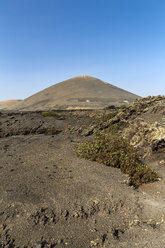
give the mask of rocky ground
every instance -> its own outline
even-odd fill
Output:
[[[143,248],[164,248],[165,240],[165,170],[163,134],[163,127],[164,99],[160,98],[140,100],[135,104],[119,112],[117,116],[98,125],[96,118],[101,112],[90,111],[64,112],[58,118],[48,117],[43,117],[41,113],[1,113],[0,118],[0,233],[0,247],[34,247],[38,248],[45,247],[55,247],[84,248],[93,247],[116,248],[130,248],[134,247]],[[136,190],[128,185],[129,178],[116,169],[81,159],[75,155],[74,149],[80,141],[92,138],[92,134],[96,129],[108,127],[113,122],[121,122],[123,127],[119,134],[128,139],[139,151],[142,157],[149,165],[157,170],[160,180],[154,183],[143,185]],[[141,123],[146,123],[145,129],[138,128],[135,132],[131,132],[141,118]],[[140,142],[133,142],[135,134]],[[147,131],[153,124],[155,129],[151,131]],[[156,113],[152,112],[155,107]],[[155,136],[157,131],[159,135]]]

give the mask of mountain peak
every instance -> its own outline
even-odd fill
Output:
[[[70,79],[77,79],[81,78],[88,79],[95,79],[97,78],[87,75],[81,75],[77,76]]]

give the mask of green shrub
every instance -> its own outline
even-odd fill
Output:
[[[42,115],[44,117],[53,117],[58,119],[59,117],[60,119],[60,116],[57,112],[53,111],[46,111],[48,112],[43,112]]]
[[[76,150],[77,154],[83,158],[110,166],[118,168],[124,173],[130,175],[130,185],[137,187],[143,183],[151,182],[156,181],[158,177],[156,172],[141,162],[138,154],[134,148],[126,141],[122,138],[117,135],[119,134],[111,133],[106,133],[102,131],[101,133],[96,135],[94,141],[87,141],[79,144],[78,148]]]

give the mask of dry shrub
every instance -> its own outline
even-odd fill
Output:
[[[46,111],[48,112],[43,112],[42,115],[44,117],[50,117],[57,118],[57,119],[61,117],[57,112],[53,111]]]
[[[140,184],[156,181],[158,178],[157,173],[146,165],[141,162],[139,156],[134,147],[130,145],[127,141],[122,138],[116,133],[111,133],[113,132],[107,133],[103,131],[96,135],[94,141],[87,141],[79,144],[78,148],[76,150],[77,154],[82,157],[86,159],[100,163],[120,169],[124,173],[130,175],[130,184],[137,188]]]

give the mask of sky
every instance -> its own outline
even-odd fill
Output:
[[[156,95],[160,94],[165,95],[165,0],[0,0],[0,101],[8,99],[23,99],[37,92],[54,84],[79,75],[90,75],[141,96]]]

